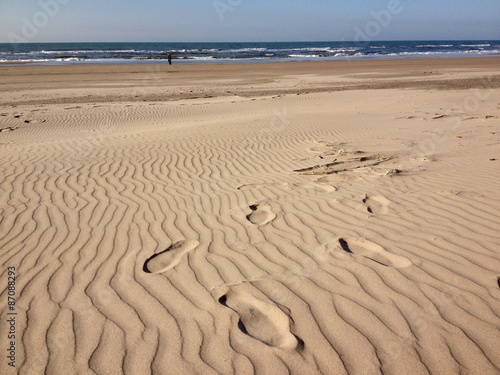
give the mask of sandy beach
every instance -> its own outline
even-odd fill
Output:
[[[500,374],[500,57],[376,60],[235,64],[144,64],[130,65],[0,66],[0,300],[1,374],[161,374]],[[14,342],[14,368],[9,357]]]

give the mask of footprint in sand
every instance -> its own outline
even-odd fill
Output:
[[[387,214],[389,211],[389,207],[388,207],[391,202],[386,198],[382,196],[375,195],[373,196],[365,195],[365,199],[364,197],[363,202],[364,203],[368,212],[374,214],[380,213],[381,214]]]
[[[308,184],[299,184],[298,187],[300,187],[304,189],[310,190],[322,193],[332,193],[338,190],[337,189],[336,187],[331,185],[320,183],[310,183]]]
[[[363,256],[385,266],[399,268],[410,267],[413,263],[408,259],[402,256],[392,254],[385,250],[384,248],[377,244],[361,238],[340,238],[339,242],[343,250],[349,253]]]
[[[272,213],[271,206],[267,203],[262,203],[254,205],[248,206],[253,212],[247,215],[247,219],[253,224],[258,225],[264,225],[268,223],[276,218],[276,214]]]
[[[290,317],[272,302],[267,302],[255,296],[245,289],[249,287],[247,284],[241,284],[236,286],[232,286],[226,294],[219,298],[220,303],[238,313],[240,319],[238,325],[242,332],[264,343],[269,346],[285,350],[293,350],[303,347],[303,341],[292,333],[290,329]]]
[[[148,273],[159,273],[164,272],[174,267],[179,264],[183,256],[188,252],[193,250],[199,245],[199,241],[195,240],[184,240],[175,243],[163,252],[154,255],[148,259],[146,261],[144,265],[143,270]]]
[[[7,128],[2,128],[1,127],[0,132],[4,132],[13,131],[18,128],[10,127],[5,127]]]

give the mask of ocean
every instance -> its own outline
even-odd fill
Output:
[[[283,42],[251,43],[38,43],[0,44],[0,63],[61,64],[80,64],[153,63],[166,62],[166,51],[170,52],[175,63],[218,63],[296,61],[307,61],[396,58],[426,58],[484,56],[500,55],[500,40],[485,40],[483,41],[398,41],[356,42]]]

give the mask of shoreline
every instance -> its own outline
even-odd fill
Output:
[[[15,329],[16,342],[9,344],[20,373],[49,374],[163,374],[174,368],[177,373],[258,374],[496,374],[500,369],[500,210],[500,86],[500,58],[485,58],[213,65],[21,66],[0,68],[0,238],[0,262],[5,272],[15,269],[15,324],[0,326],[4,338]],[[14,373],[5,360],[0,362],[0,373]],[[0,312],[9,309],[7,298],[1,298]]]
[[[171,66],[192,66],[196,67],[203,66],[237,66],[244,65],[248,66],[259,65],[274,65],[297,64],[335,64],[356,63],[365,64],[374,62],[383,64],[387,62],[408,62],[449,61],[476,60],[500,59],[500,54],[489,56],[470,56],[448,57],[414,57],[408,58],[404,57],[396,58],[378,58],[368,59],[370,58],[359,59],[325,60],[319,61],[315,60],[293,61],[272,61],[253,63],[255,62],[243,62],[235,64],[228,64],[216,61],[207,63],[193,64],[175,64],[176,59],[171,60],[174,62]],[[114,63],[81,63],[71,64],[39,65],[35,63],[25,62],[0,62],[0,66],[17,65],[36,67],[54,68],[59,67],[83,67],[87,66],[96,67],[101,67],[112,66],[116,67],[125,66],[139,66],[155,64],[153,60],[150,63],[136,62],[112,64]],[[161,65],[168,65],[166,60],[157,60],[156,64]]]
[[[493,53],[489,55],[478,55],[466,56],[459,54],[452,56],[434,56],[430,57],[424,56],[405,57],[401,56],[397,57],[392,56],[388,57],[383,56],[371,57],[366,56],[362,57],[346,57],[340,58],[308,59],[299,60],[293,59],[261,59],[241,58],[229,59],[221,58],[210,60],[203,60],[187,59],[172,57],[173,64],[190,65],[206,65],[217,64],[221,65],[230,64],[263,64],[286,63],[334,62],[353,61],[401,60],[450,59],[487,58],[500,56],[500,53]],[[144,58],[135,60],[118,60],[114,63],[112,59],[97,61],[12,61],[14,62],[1,61],[0,66],[30,65],[31,66],[51,66],[96,65],[100,66],[105,65],[138,65],[167,64],[167,59],[152,59]]]

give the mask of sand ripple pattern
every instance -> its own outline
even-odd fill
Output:
[[[352,124],[331,124],[330,117],[312,122],[299,111],[286,127],[268,131],[274,104],[264,101],[208,106],[202,104],[145,106],[138,103],[108,112],[90,105],[60,111],[38,127],[25,127],[1,134],[6,145],[0,151],[0,260],[3,281],[8,266],[17,266],[19,374],[267,374],[397,374],[460,373],[497,375],[500,371],[500,292],[497,279],[500,275],[499,196],[491,193],[500,183],[498,164],[486,162],[480,180],[471,183],[454,157],[428,164],[427,170],[404,166],[403,157],[382,149],[384,164],[366,163],[353,170],[340,170],[325,177],[292,172],[297,170],[316,171],[315,166],[331,162],[339,149],[364,149],[382,130],[365,122],[352,131]],[[244,110],[250,114],[235,126],[235,114]],[[470,167],[483,162],[478,155],[470,153]],[[396,167],[405,172],[389,178],[385,173]],[[307,104],[294,97],[287,102],[290,107]],[[99,127],[101,113],[106,113],[106,132]],[[225,113],[215,124],[202,118]],[[5,309],[5,290],[0,297],[2,314]],[[56,129],[63,134],[56,140],[49,134]],[[328,93],[318,98],[328,103]]]

